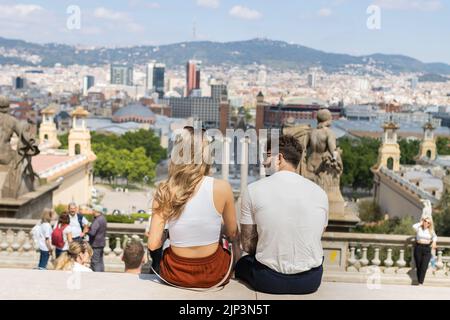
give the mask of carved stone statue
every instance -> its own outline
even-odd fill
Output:
[[[33,134],[31,125],[29,123],[20,121],[9,114],[9,100],[4,97],[0,97],[0,180],[1,198],[17,198],[24,194],[35,190],[35,179],[36,175],[31,164],[31,158],[39,153],[38,144]],[[11,141],[14,135],[17,135],[18,139],[17,147],[14,150]]]
[[[292,126],[284,128],[283,133],[292,135],[298,139],[304,150],[298,170],[300,174],[316,183],[326,191],[329,199],[329,207],[330,215],[343,217],[345,214],[345,203],[340,190],[340,178],[343,172],[343,165],[341,157],[341,150],[337,147],[336,138],[330,127],[332,122],[332,115],[328,109],[320,109],[317,115],[317,128],[312,129],[309,125]]]

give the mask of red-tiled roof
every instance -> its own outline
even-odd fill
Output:
[[[34,171],[38,174],[43,172],[57,165],[65,162],[73,158],[69,156],[65,155],[50,155],[40,154],[32,158],[32,164]]]

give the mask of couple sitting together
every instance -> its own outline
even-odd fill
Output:
[[[167,282],[176,286],[188,288],[214,288],[228,283],[233,270],[236,278],[248,283],[253,289],[261,292],[277,294],[305,294],[315,292],[321,285],[323,256],[321,238],[328,222],[328,200],[325,190],[295,172],[301,158],[302,147],[294,137],[285,135],[280,137],[278,153],[271,153],[271,144],[269,140],[264,164],[273,174],[250,185],[241,195],[240,233],[238,227],[233,192],[229,182],[209,177],[210,166],[205,159],[209,154],[207,138],[200,137],[201,143],[195,143],[193,127],[186,127],[174,145],[180,144],[190,151],[189,155],[178,155],[193,160],[187,164],[176,163],[173,158],[169,166],[169,179],[158,186],[153,201],[153,213],[149,233],[148,246],[153,262],[153,269]],[[170,235],[170,246],[163,252],[166,225]],[[240,256],[240,246],[248,254]],[[198,165],[193,162],[200,156],[202,160]],[[233,243],[231,251],[227,241]],[[228,239],[223,241],[222,233]],[[235,265],[233,260],[239,259]]]

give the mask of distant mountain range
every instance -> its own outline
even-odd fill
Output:
[[[200,60],[207,65],[218,65],[227,64],[236,65],[263,64],[273,68],[284,69],[304,69],[321,66],[325,71],[331,72],[342,70],[348,64],[366,65],[370,63],[380,69],[390,71],[394,73],[405,72],[417,72],[450,76],[450,65],[443,63],[425,63],[410,57],[401,55],[375,54],[363,56],[354,56],[346,54],[329,53],[299,45],[285,42],[262,39],[221,43],[207,41],[189,42],[157,46],[139,46],[119,48],[107,48],[81,49],[73,46],[58,44],[38,44],[17,40],[8,39],[0,37],[0,64],[14,64],[36,66],[52,66],[57,63],[64,65],[78,64],[83,65],[100,65],[114,63],[143,64],[152,59],[162,62],[170,67],[183,64],[188,60],[194,58]]]

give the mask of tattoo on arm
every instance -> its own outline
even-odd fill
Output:
[[[255,225],[248,225],[242,224],[241,227],[241,241],[242,247],[244,251],[253,256],[256,252],[257,240],[258,242],[257,226]]]

